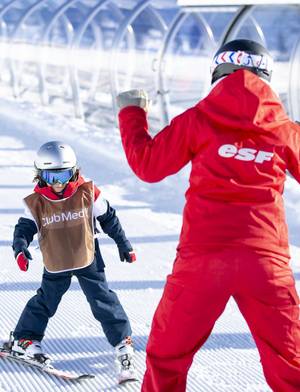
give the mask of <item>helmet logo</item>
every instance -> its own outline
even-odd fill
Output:
[[[273,61],[271,57],[264,54],[258,55],[254,54],[250,54],[246,52],[242,51],[226,51],[220,53],[214,57],[213,62],[211,66],[211,73],[213,73],[216,67],[221,64],[226,63],[237,65],[243,67],[250,67],[255,68],[261,70],[271,71],[273,67]]]

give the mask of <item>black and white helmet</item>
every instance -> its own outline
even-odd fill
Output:
[[[239,69],[247,69],[252,72],[270,82],[273,68],[273,60],[270,54],[265,47],[255,41],[244,39],[238,39],[226,43],[220,47],[213,58],[213,62],[211,67],[212,83],[221,78],[234,72]]]
[[[70,168],[76,168],[77,161],[75,153],[73,149],[69,145],[64,143],[60,141],[51,141],[42,145],[39,149],[37,153],[36,158],[34,162],[36,169],[41,170],[65,169]]]

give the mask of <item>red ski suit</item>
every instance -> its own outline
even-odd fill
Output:
[[[233,296],[249,326],[258,348],[267,382],[275,392],[300,392],[300,340],[299,299],[296,291],[294,278],[289,263],[288,237],[282,196],[287,169],[300,183],[300,127],[288,118],[279,99],[268,84],[247,70],[239,70],[218,82],[205,99],[175,118],[172,122],[153,138],[149,135],[145,110],[132,106],[121,109],[119,116],[121,135],[128,162],[135,173],[144,181],[155,182],[177,172],[191,161],[190,187],[187,191],[180,240],[172,273],[168,277],[162,298],[155,313],[147,348],[147,368],[142,388],[142,392],[185,392],[187,373],[194,355],[208,337],[217,319],[222,313],[229,298]]]

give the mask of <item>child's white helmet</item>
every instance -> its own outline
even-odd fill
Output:
[[[61,169],[72,168],[76,167],[77,159],[74,151],[69,145],[64,143],[60,141],[51,141],[42,145],[39,149],[37,153],[36,158],[34,162],[35,167],[40,170],[55,169]]]

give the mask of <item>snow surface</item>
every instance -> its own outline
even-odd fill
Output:
[[[42,272],[41,256],[35,241],[30,250],[34,258],[27,273],[19,271],[14,260],[11,245],[14,226],[22,212],[22,197],[31,192],[33,172],[32,164],[35,151],[41,144],[49,140],[60,139],[71,144],[76,152],[84,175],[95,180],[105,196],[115,208],[129,238],[137,251],[138,261],[131,265],[119,262],[116,245],[105,235],[101,235],[101,248],[107,266],[106,271],[111,289],[116,291],[131,320],[134,333],[137,369],[141,378],[145,369],[145,348],[153,314],[160,298],[166,277],[171,270],[181,224],[181,214],[184,201],[184,192],[187,187],[189,167],[158,184],[146,184],[137,179],[129,169],[122,149],[118,129],[89,127],[80,121],[55,115],[45,109],[32,104],[8,100],[0,100],[0,259],[1,263],[0,276],[0,340],[6,340],[27,301],[39,286]],[[104,336],[101,328],[94,318],[76,280],[74,280],[69,291],[65,295],[55,316],[50,320],[44,342],[45,348],[57,366],[70,371],[89,372],[96,374],[95,379],[76,384],[55,378],[4,360],[0,360],[0,392],[63,391],[89,392],[110,391],[140,391],[140,382],[121,387],[116,385],[114,374],[114,358],[113,351]],[[256,348],[247,326],[238,311],[234,301],[230,301],[205,345],[196,356],[189,373],[187,391],[204,392],[271,392],[264,380]],[[300,231],[299,202],[300,188],[294,180],[288,178],[285,195],[292,253],[292,263],[299,290],[300,268]]]

